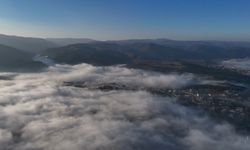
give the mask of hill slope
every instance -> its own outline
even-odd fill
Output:
[[[4,45],[0,45],[0,71],[19,71],[26,70],[24,71],[32,70],[36,70],[40,69],[45,66],[44,65],[38,62],[34,62],[32,59],[33,55],[29,53],[21,51],[14,48],[9,47]]]
[[[59,63],[76,64],[84,62],[84,63],[88,63],[98,65],[108,65],[121,64],[125,64],[130,62],[130,60],[129,56],[125,53],[124,54],[125,50],[123,47],[116,44],[98,43],[94,43],[96,44],[77,44],[53,49],[49,49],[43,52],[43,56],[44,55],[48,56],[54,60]]]
[[[22,37],[15,36],[11,36],[0,34],[0,44],[12,47],[18,49],[34,53],[36,53],[49,48],[57,47],[57,45],[51,42],[41,38]]]
[[[85,38],[47,38],[46,40],[54,43],[60,46],[65,46],[74,44],[78,44],[81,43],[81,44],[94,42],[96,41],[91,39]]]
[[[217,46],[204,44],[200,44],[187,47],[185,46],[171,46],[163,45],[152,43],[145,43],[121,44],[106,42],[93,42],[95,43],[80,44],[76,44],[57,48],[53,49],[49,49],[43,52],[43,56],[44,55],[48,56],[53,59],[57,62],[62,63],[77,64],[83,62],[93,64],[108,65],[129,63],[138,60],[159,60],[163,61],[170,60],[213,60],[224,59],[239,58],[250,57],[250,48],[246,47],[242,47],[230,46],[227,47],[223,46]]]

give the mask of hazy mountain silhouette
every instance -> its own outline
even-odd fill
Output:
[[[23,37],[16,36],[12,36],[0,34],[0,44],[6,45],[7,46],[14,47],[14,48],[30,52],[35,53],[36,53],[43,50],[50,48],[56,47],[58,46],[54,43],[41,38]]]
[[[107,41],[107,42],[119,44],[125,45],[132,44],[145,44],[149,43],[162,45],[166,46],[179,47],[185,48],[183,47],[189,48],[195,46],[204,45],[211,46],[228,47],[250,47],[250,42],[238,41],[187,41],[175,40],[167,39],[161,38],[163,39],[135,39],[123,40],[111,41]]]
[[[46,38],[46,40],[54,43],[60,46],[65,46],[69,45],[83,43],[81,44],[86,43],[94,42],[96,41],[88,38]]]

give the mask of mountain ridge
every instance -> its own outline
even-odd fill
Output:
[[[17,48],[14,48],[0,44],[0,70],[3,71],[25,71],[34,70],[38,70],[46,66],[41,63],[33,61],[33,54],[31,53],[16,49]]]
[[[188,48],[185,46],[181,46],[177,47],[175,46],[161,45],[153,43],[144,43],[124,44],[126,45],[108,42],[92,42],[94,43],[76,44],[70,45],[62,47],[49,49],[43,52],[42,54],[50,57],[56,61],[60,63],[67,63],[72,64],[85,63],[102,64],[100,63],[108,64],[116,64],[129,63],[135,60],[160,60],[164,61],[169,60],[179,60],[177,59],[186,60],[214,60],[221,59],[242,58],[250,56],[250,48],[246,47],[241,47],[231,46],[227,47],[202,44],[191,46]],[[112,63],[112,59],[116,60]],[[101,57],[105,58],[101,61],[99,61],[103,58]],[[105,59],[108,63],[104,61]]]
[[[25,51],[33,53],[36,53],[44,50],[50,48],[55,47],[59,46],[51,42],[41,38],[26,37],[16,36],[12,36],[8,35],[0,34],[0,44],[8,46]]]

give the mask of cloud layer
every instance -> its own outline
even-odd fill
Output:
[[[233,68],[241,70],[246,71],[249,73],[250,73],[250,59],[248,58],[244,58],[246,59],[233,59],[227,60],[222,62],[222,65],[228,68]]]
[[[152,95],[144,91],[111,91],[107,92],[96,90],[90,90],[78,88],[62,86],[63,82],[67,81],[82,82],[116,82],[126,84],[134,84],[135,86],[160,87],[178,88],[194,82],[193,75],[188,74],[180,75],[166,75],[118,67],[96,67],[85,64],[75,66],[60,65],[52,67],[41,73],[18,74],[11,80],[0,80],[0,150],[12,149],[15,150],[83,150],[116,150],[154,149],[163,150],[167,149],[176,150],[219,150],[223,149],[232,150],[246,150],[250,149],[250,143],[246,137],[237,134],[231,126],[227,124],[217,124],[207,117],[195,111],[176,104],[174,99]]]

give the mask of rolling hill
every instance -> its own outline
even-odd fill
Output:
[[[130,62],[131,60],[129,56],[125,53],[125,48],[116,44],[112,44],[97,42],[99,43],[89,44],[76,44],[58,48],[53,49],[49,49],[43,52],[42,54],[48,56],[52,59],[59,63],[76,64],[83,63],[88,63],[98,65],[107,65],[122,64],[126,64]]]
[[[57,47],[59,46],[54,43],[41,38],[23,37],[16,36],[12,36],[0,34],[0,44],[4,45],[18,49],[29,52],[36,53],[45,50],[49,48]]]
[[[250,57],[250,48],[246,46],[229,46],[209,44],[197,44],[186,46],[171,46],[162,44],[158,44],[145,42],[140,42],[125,44],[120,44],[116,42],[113,43],[109,41],[110,42],[96,42],[81,44],[75,44],[67,46],[56,48],[48,49],[41,54],[48,56],[53,59],[57,62],[61,63],[76,64],[84,62],[86,63],[104,65],[123,64],[127,64],[139,60],[156,60],[160,61],[173,60],[207,60],[205,61],[214,60]]]
[[[46,66],[38,62],[35,62],[31,59],[33,58],[33,54],[16,49],[8,46],[2,45],[0,45],[0,71],[25,71],[34,70],[38,70]]]
[[[96,41],[88,38],[46,38],[46,40],[54,43],[58,45],[59,46],[65,46],[74,44],[78,44],[82,43],[81,44],[94,42]]]

